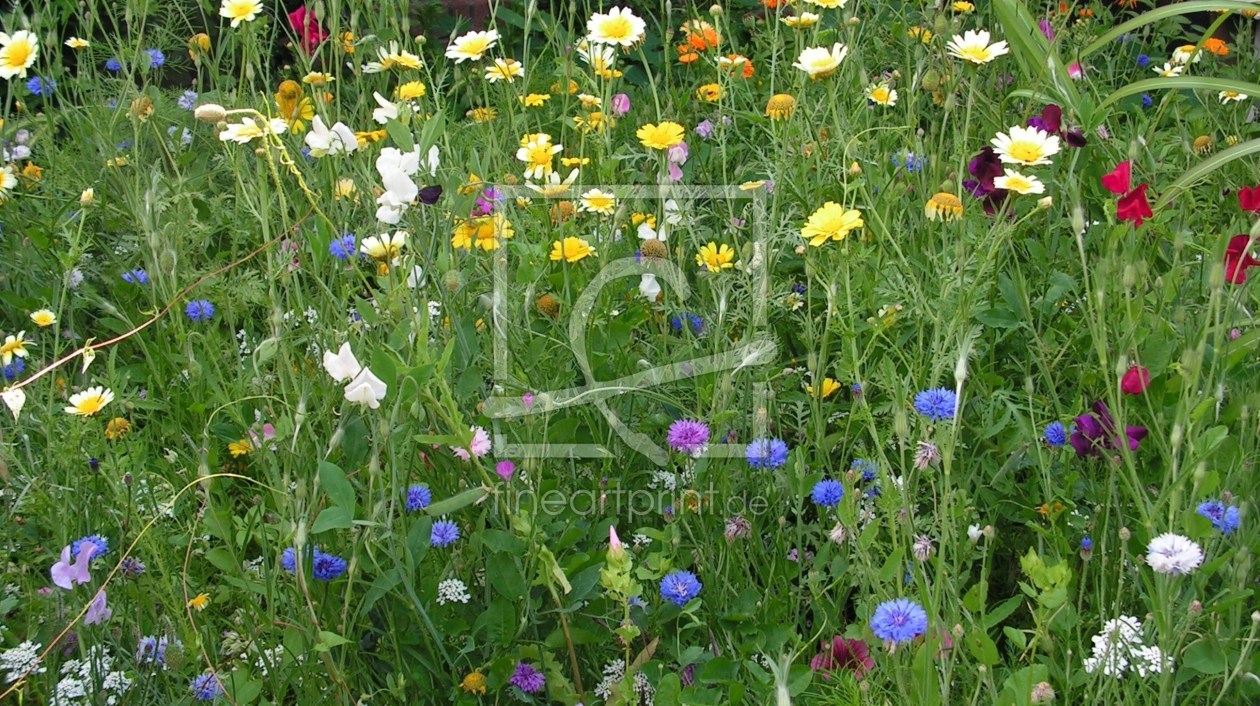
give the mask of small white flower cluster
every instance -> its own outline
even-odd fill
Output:
[[[121,703],[134,682],[125,672],[113,669],[115,660],[103,646],[93,646],[83,660],[72,659],[64,663],[61,668],[62,679],[58,683],[50,704],[54,706],[76,706],[97,703],[100,696],[104,696],[104,703],[109,706]]]
[[[677,488],[678,476],[671,471],[659,470],[654,470],[648,485],[650,489],[657,489],[662,488],[671,493]]]
[[[471,597],[464,582],[456,578],[450,578],[444,580],[439,583],[437,591],[437,601],[439,605],[445,605],[449,603],[459,603],[466,604],[470,601]]]
[[[39,662],[39,654],[42,649],[42,645],[27,640],[13,648],[0,653],[0,670],[7,672],[5,683],[12,683],[23,677],[29,671],[33,674],[42,674],[47,670]]]
[[[613,688],[617,686],[624,677],[625,669],[625,662],[621,659],[616,659],[603,667],[603,679],[595,686],[595,692],[598,697],[607,700],[613,695]],[[642,672],[637,672],[634,676],[634,689],[638,698],[637,703],[643,706],[654,706],[655,689]]]
[[[284,666],[285,661],[286,651],[283,645],[277,645],[275,647],[261,650],[255,662],[255,666],[260,672],[262,676],[267,677],[272,676],[273,670],[277,671]],[[295,656],[292,661],[295,663],[300,663],[304,660],[305,656],[300,654]]]
[[[634,547],[646,546],[652,542],[652,539],[643,533],[634,533],[631,539]]]
[[[1159,647],[1145,645],[1140,622],[1135,617],[1123,615],[1105,623],[1101,632],[1092,638],[1093,647],[1092,656],[1085,659],[1083,665],[1086,672],[1092,673],[1100,669],[1104,675],[1122,678],[1128,670],[1135,672],[1141,677],[1171,671],[1173,663],[1172,657],[1164,654]]]

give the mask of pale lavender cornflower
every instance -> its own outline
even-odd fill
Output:
[[[1197,543],[1183,536],[1171,533],[1166,533],[1153,538],[1148,545],[1146,561],[1155,572],[1174,576],[1192,573],[1204,560],[1203,551]]]

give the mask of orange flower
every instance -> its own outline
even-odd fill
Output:
[[[697,51],[704,51],[717,48],[721,42],[721,36],[713,26],[705,21],[693,20],[684,23],[680,29],[683,34],[684,42],[690,47]]]
[[[760,0],[761,4],[767,9],[772,10],[776,10],[782,7],[786,7],[790,4],[791,0]]]
[[[1217,56],[1228,56],[1230,51],[1228,45],[1223,40],[1213,37],[1206,40],[1203,45],[1203,49]]]
[[[677,49],[679,53],[679,63],[684,64],[689,64],[693,63],[699,59],[699,55],[697,52],[691,51],[687,45],[679,45]]]
[[[739,54],[730,54],[724,57],[719,57],[717,62],[718,68],[725,71],[733,76],[741,76],[746,79],[751,78],[754,72],[754,67],[752,61],[743,55]]]

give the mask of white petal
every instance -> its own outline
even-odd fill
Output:
[[[363,368],[345,388],[344,395],[347,401],[367,406],[372,409],[379,408],[381,400],[385,397],[387,390],[387,385],[373,374],[369,369]]]
[[[342,344],[336,355],[330,351],[324,352],[323,363],[326,370],[337,383],[353,378],[361,372],[362,367],[351,350],[348,342]]]
[[[25,393],[21,388],[6,390],[0,394],[0,396],[11,411],[15,419],[17,419],[25,403],[26,399]]]

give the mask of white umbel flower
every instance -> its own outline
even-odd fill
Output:
[[[437,601],[439,605],[445,605],[449,603],[458,603],[467,604],[471,600],[471,596],[468,591],[466,585],[461,580],[454,578],[450,578],[444,580],[439,583],[437,591]]]

